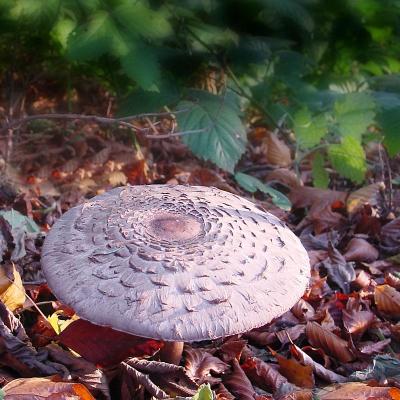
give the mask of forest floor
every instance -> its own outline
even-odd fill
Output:
[[[7,399],[129,399],[164,398],[176,396],[192,398],[201,384],[209,383],[219,400],[241,399],[338,399],[400,399],[400,230],[399,159],[386,163],[381,145],[368,145],[369,172],[364,185],[356,187],[339,177],[331,170],[330,190],[311,187],[312,154],[298,165],[293,162],[293,150],[284,136],[272,134],[267,127],[249,124],[250,145],[238,168],[285,193],[293,204],[290,212],[279,208],[263,193],[252,195],[240,189],[231,176],[208,163],[196,159],[178,138],[154,140],[135,139],[130,131],[122,128],[100,126],[92,122],[39,120],[1,136],[0,149],[4,157],[0,161],[0,259],[2,266],[0,273],[0,366],[0,382]],[[80,358],[65,346],[65,332],[78,320],[73,311],[55,299],[47,285],[40,267],[40,253],[44,237],[54,223],[65,211],[89,198],[117,186],[162,183],[213,186],[248,198],[283,220],[300,238],[310,257],[312,272],[310,284],[302,299],[288,312],[264,327],[227,339],[186,345],[180,367],[168,367],[156,360],[160,344],[153,340],[134,346],[125,335],[104,332],[92,325],[93,337]],[[91,104],[101,96],[93,93],[93,98],[85,98],[76,106],[80,113],[106,115],[112,114],[112,101],[105,95],[103,104],[92,108],[81,104]],[[53,112],[59,109],[59,99],[42,96],[38,93],[27,106],[29,113]],[[68,347],[79,339],[77,331],[69,329]],[[154,125],[154,119],[144,118],[137,124]]]

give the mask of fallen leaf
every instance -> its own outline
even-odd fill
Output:
[[[114,172],[110,172],[107,177],[107,181],[113,186],[117,186],[126,185],[126,184],[128,180],[127,176],[121,171],[112,171]]]
[[[397,218],[382,227],[381,232],[381,248],[386,252],[391,255],[400,253],[400,218]]]
[[[184,351],[185,357],[185,368],[189,377],[190,377],[199,383],[207,382],[212,378],[211,373],[221,375],[229,369],[229,365],[224,362],[218,358],[212,355],[206,351],[202,349],[196,348],[192,348],[187,346]]]
[[[357,371],[351,374],[350,379],[363,381],[370,380],[381,381],[385,381],[388,379],[393,379],[400,382],[400,360],[389,355],[386,354],[382,355],[378,355],[373,359],[372,364],[365,369],[360,371]]]
[[[315,314],[315,311],[311,304],[309,303],[305,300],[304,299],[300,299],[293,307],[291,310],[293,313],[300,321],[305,322],[313,318]]]
[[[348,261],[366,262],[369,263],[374,261],[378,259],[379,253],[377,249],[372,245],[364,239],[360,238],[354,237],[349,242],[345,250],[345,254],[343,254],[344,258]]]
[[[278,372],[274,367],[267,363],[256,357],[248,357],[242,367],[246,374],[256,385],[265,390],[272,390],[275,394],[281,387],[294,388],[283,375]]]
[[[348,294],[350,291],[350,284],[355,280],[356,276],[354,268],[353,263],[347,261],[341,254],[338,250],[331,245],[328,252],[329,260],[324,260],[323,265],[326,269],[328,271],[328,275],[331,280],[339,286],[343,293]]]
[[[391,273],[390,272],[386,274],[385,275],[385,283],[395,288],[396,289],[400,289],[400,276],[399,272],[395,272]]]
[[[385,189],[385,185],[381,182],[375,183],[361,188],[351,193],[350,194],[347,199],[346,206],[348,213],[351,214],[353,213],[363,206],[363,205],[368,204],[372,206],[376,206],[382,201],[382,197],[381,192]]]
[[[78,319],[66,327],[59,336],[59,341],[63,344],[76,352],[89,361],[102,366],[111,366],[117,364],[121,361],[130,356],[137,356],[152,355],[162,347],[162,342],[138,337],[122,332],[116,331],[108,327],[104,327],[96,325],[82,319]]]
[[[268,164],[276,165],[281,167],[285,167],[290,165],[292,161],[290,149],[285,143],[277,137],[277,135],[271,132],[267,131],[265,139],[263,140],[262,147],[265,155],[265,159]]]
[[[363,334],[372,324],[375,320],[375,315],[371,311],[353,310],[348,311],[343,309],[342,313],[343,317],[343,322],[344,326],[352,335],[355,339],[359,339]]]
[[[290,346],[291,354],[304,364],[310,366],[316,375],[320,378],[330,383],[338,382],[339,383],[347,381],[347,378],[332,371],[327,369],[322,365],[313,360],[311,357],[297,346],[293,344]]]
[[[400,398],[400,389],[387,387],[383,387],[369,386],[367,383],[353,382],[340,384],[324,388],[319,391],[318,396],[319,400],[370,400],[374,399],[378,400],[396,400]]]
[[[270,172],[266,175],[266,181],[269,182],[277,182],[282,183],[290,188],[294,188],[299,186],[303,186],[302,182],[299,179],[296,173],[286,168],[277,168]]]
[[[254,400],[256,393],[249,379],[246,375],[239,363],[236,359],[232,360],[233,369],[231,374],[227,375],[224,379],[224,383],[227,388],[238,398],[242,400]]]
[[[316,347],[320,347],[324,350],[329,354],[336,358],[340,361],[344,363],[349,362],[355,359],[354,355],[352,354],[348,348],[348,343],[333,333],[321,327],[318,323],[314,322],[308,322],[306,326],[306,334],[309,341],[312,346]]]
[[[288,359],[271,349],[270,348],[271,353],[277,360],[280,367],[279,372],[288,379],[288,381],[294,384],[299,387],[306,388],[313,388],[315,384],[314,379],[312,367],[308,365],[303,365],[294,358]]]
[[[225,362],[230,362],[234,358],[238,360],[239,361],[243,350],[245,347],[247,343],[247,341],[242,339],[230,338],[222,344],[219,348],[219,355],[221,359]]]
[[[5,267],[0,268],[0,300],[12,311],[22,307],[25,302],[26,296],[25,290],[23,286],[21,277],[19,273],[16,269],[14,264],[12,264],[12,272],[11,270],[13,280],[11,282],[5,271]]]
[[[16,379],[6,385],[3,389],[6,399],[19,400],[65,399],[66,400],[95,400],[95,399],[84,385],[78,383],[60,382],[56,382],[49,378],[19,378],[21,379]]]
[[[375,355],[383,352],[386,347],[390,344],[391,340],[390,338],[376,342],[366,342],[360,343],[358,344],[358,348],[361,352],[361,353],[369,355]]]
[[[379,311],[393,318],[397,318],[400,317],[400,293],[390,286],[385,284],[386,285],[382,285],[376,286],[374,296],[377,307]]]

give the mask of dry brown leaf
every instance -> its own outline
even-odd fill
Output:
[[[80,164],[80,160],[76,158],[73,158],[64,163],[60,168],[60,171],[67,173],[72,173],[77,170]]]
[[[106,163],[106,162],[109,158],[111,151],[112,150],[108,147],[106,147],[100,151],[92,157],[92,162],[95,164],[99,164],[101,165]]]
[[[386,285],[380,285],[375,288],[375,295],[374,293],[375,302],[379,311],[393,318],[397,318],[400,317],[400,293],[390,286],[385,284]]]
[[[4,267],[0,269],[0,299],[12,312],[19,308],[24,304],[26,297],[25,290],[23,286],[21,277],[19,273],[13,263],[12,268],[13,282],[11,282],[6,273]]]
[[[285,167],[290,165],[292,161],[291,155],[290,148],[272,132],[267,132],[264,140],[263,141],[262,147],[264,151],[266,162],[269,164],[276,165],[281,167]]]
[[[19,378],[21,379],[16,379],[6,385],[3,389],[6,399],[19,400],[40,400],[47,399],[80,400],[95,400],[95,399],[84,385],[76,383],[62,382],[56,382],[48,378]]]
[[[375,342],[366,342],[360,343],[358,344],[358,348],[361,352],[361,353],[372,356],[378,354],[383,353],[387,346],[390,344],[391,340],[390,338]]]
[[[190,172],[187,183],[191,185],[212,186],[216,187],[222,190],[235,194],[237,194],[237,191],[223,179],[220,175],[213,171],[209,169],[205,168],[197,168]]]
[[[361,188],[349,194],[346,204],[346,207],[349,214],[353,213],[360,208],[365,204],[370,204],[368,205],[374,206],[378,205],[381,199],[381,192],[385,189],[385,185],[381,182],[375,183]]]
[[[300,299],[293,307],[291,310],[296,317],[302,322],[307,321],[313,318],[315,314],[315,311],[311,304],[309,304],[306,300],[302,299]]]
[[[305,333],[305,326],[300,324],[293,326],[280,331],[276,332],[276,336],[281,343],[283,345],[288,343],[292,340],[296,340]]]
[[[282,183],[292,189],[299,186],[303,186],[303,184],[299,179],[297,175],[292,171],[286,168],[278,168],[266,174],[266,181],[269,182],[273,181]]]
[[[357,273],[356,278],[353,283],[359,287],[360,288],[364,288],[368,287],[371,283],[371,278],[369,274],[363,270],[362,270]]]
[[[220,359],[212,355],[206,351],[202,349],[197,348],[185,347],[185,368],[189,377],[190,377],[200,384],[204,382],[210,382],[210,379],[214,381],[215,379],[211,376],[211,372],[219,375],[225,372],[229,369],[229,365],[225,363]]]
[[[294,384],[299,387],[312,389],[315,384],[312,367],[308,365],[303,365],[293,358],[292,359],[288,359],[279,354],[270,348],[270,351],[277,360],[280,367],[279,372],[288,379],[288,381]]]
[[[114,172],[110,172],[107,177],[108,182],[113,186],[115,186],[126,185],[126,184],[128,180],[127,176],[121,171],[112,171]]]
[[[397,218],[385,225],[381,230],[381,245],[383,249],[387,252],[391,254],[398,254],[400,251],[400,218]]]
[[[352,334],[354,338],[360,338],[367,329],[371,326],[375,319],[375,315],[371,311],[351,310],[342,310],[343,319],[343,323],[346,329]]]
[[[220,384],[219,384],[217,389],[216,390],[216,400],[235,400],[235,398],[222,383]]]
[[[330,383],[339,383],[348,381],[344,376],[339,375],[313,360],[311,357],[297,346],[292,343],[290,350],[291,350],[291,354],[304,364],[310,366],[316,375],[321,378]]]
[[[236,359],[233,359],[233,369],[231,374],[227,375],[224,379],[224,383],[227,388],[234,394],[236,398],[243,400],[254,400],[256,393],[249,379],[246,375],[239,363]]]
[[[350,383],[340,384],[324,388],[319,392],[318,397],[321,400],[370,400],[374,399],[379,400],[396,400],[400,399],[400,389],[387,387],[381,387],[369,386],[368,384],[359,382],[348,382]]]
[[[396,275],[392,273],[388,272],[390,273],[385,274],[385,283],[395,288],[396,289],[400,289],[400,277],[398,274],[398,272]]]
[[[333,356],[342,362],[349,362],[355,359],[354,355],[350,351],[348,348],[348,343],[344,340],[340,338],[333,333],[321,327],[318,323],[314,322],[308,322],[306,326],[306,334],[311,345],[315,347],[320,347],[324,350],[329,354]]]
[[[222,360],[226,362],[230,362],[234,358],[235,358],[239,361],[241,357],[241,355],[247,343],[247,341],[242,339],[230,338],[221,345],[219,349],[219,355]]]
[[[281,387],[290,385],[287,379],[273,367],[269,364],[256,357],[248,357],[243,365],[242,363],[242,367],[246,374],[251,380],[256,385],[265,390],[271,390],[274,392],[278,391]]]
[[[378,259],[379,253],[377,249],[367,241],[365,239],[354,237],[349,242],[346,248],[344,255],[343,255],[347,261],[367,262],[368,263],[372,262]]]

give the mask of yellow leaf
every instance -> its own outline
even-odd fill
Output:
[[[75,315],[70,319],[68,320],[59,319],[59,315],[63,313],[60,311],[55,311],[51,316],[47,317],[47,319],[53,328],[56,333],[59,334],[70,324],[74,321],[80,318]]]
[[[23,306],[26,297],[25,290],[23,286],[21,277],[13,264],[12,272],[14,281],[12,282],[8,277],[5,272],[4,268],[0,268],[0,299],[12,312],[19,308]]]

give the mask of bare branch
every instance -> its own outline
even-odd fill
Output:
[[[74,114],[60,114],[56,113],[52,114],[42,114],[32,115],[5,123],[0,130],[0,134],[2,134],[34,120],[56,119],[73,120],[81,120],[89,122],[94,122],[99,124],[112,125],[119,125],[133,130],[144,137],[144,138],[152,140],[165,139],[182,136],[190,134],[208,132],[212,126],[199,129],[177,132],[172,131],[166,134],[147,134],[148,128],[140,128],[126,121],[129,120],[143,118],[147,116],[161,116],[166,115],[171,116],[176,113],[167,112],[165,113],[158,113],[139,114],[135,116],[120,118],[103,117],[94,115]],[[189,109],[177,111],[180,112],[185,112]]]

